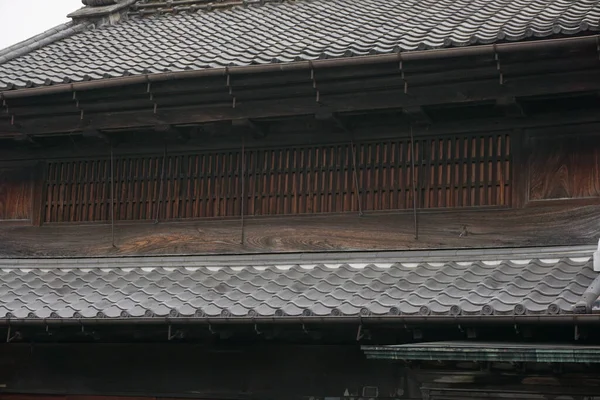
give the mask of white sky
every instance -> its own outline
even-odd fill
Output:
[[[83,6],[80,0],[0,0],[0,14],[2,17],[2,23],[0,23],[0,49],[3,49],[11,45],[36,35],[55,26],[68,21],[66,15],[78,9]]]

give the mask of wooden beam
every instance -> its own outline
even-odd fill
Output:
[[[501,117],[469,120],[454,122],[436,123],[423,129],[416,129],[415,135],[437,136],[472,133],[510,132],[514,130],[521,130],[528,135],[532,133],[538,136],[558,135],[571,136],[575,134],[596,134],[600,128],[600,117],[594,109],[558,113],[542,114],[520,118]],[[305,123],[285,122],[294,120],[285,119],[274,125],[279,135],[271,135],[248,142],[248,147],[274,146],[293,146],[313,143],[332,144],[346,142],[349,136],[345,131],[333,130],[331,126],[301,127]],[[342,116],[351,126],[352,134],[355,140],[367,140],[388,139],[410,136],[410,124],[396,112],[392,112],[389,119],[378,115],[373,116],[365,115]],[[194,127],[181,127],[182,131],[197,130],[185,144],[177,142],[170,145],[170,151],[183,152],[238,148],[239,139],[232,140],[230,122],[217,122]],[[161,151],[164,145],[162,141],[149,141],[142,147],[137,143],[127,143],[127,131],[110,132],[112,139],[120,139],[119,154],[131,154]],[[40,157],[40,153],[24,149],[3,150],[0,145],[0,158],[7,160]],[[44,153],[44,157],[72,157],[74,149],[68,141],[50,153]],[[80,155],[95,156],[105,153],[105,149],[92,145],[85,146],[80,143],[77,150]],[[260,124],[273,124],[277,121],[267,120]],[[61,137],[56,137],[55,141],[62,141]]]

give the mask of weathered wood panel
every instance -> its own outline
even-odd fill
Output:
[[[530,158],[530,200],[538,200],[578,198],[600,197],[600,136],[584,136],[553,138],[535,138],[532,147]]]
[[[111,218],[111,204],[114,200],[115,220],[162,220],[240,216],[243,210],[245,215],[279,215],[411,209],[415,204],[419,208],[445,208],[479,206],[508,206],[512,202],[510,138],[507,134],[450,136],[442,138],[418,138],[413,144],[408,138],[365,142],[276,148],[241,149],[187,154],[117,157],[111,166],[111,159],[51,161],[46,185],[45,222],[79,222],[106,221]]]
[[[419,239],[414,238],[415,229],[412,212],[380,213],[368,213],[362,217],[353,214],[247,218],[245,225],[245,241],[241,244],[241,225],[239,219],[202,220],[185,222],[137,223],[118,223],[115,228],[116,248],[111,246],[111,230],[109,224],[51,224],[40,227],[10,226],[0,227],[0,256],[69,256],[131,254],[189,254],[291,252],[361,250],[397,250],[443,248],[477,248],[511,246],[564,245],[595,244],[600,236],[600,205],[576,206],[529,207],[518,209],[464,209],[460,211],[421,211],[418,216],[419,224]]]
[[[0,220],[27,220],[31,219],[32,213],[32,190],[33,186],[32,171],[31,167],[0,167]]]

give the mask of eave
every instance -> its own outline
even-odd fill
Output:
[[[103,130],[130,129],[160,125],[184,125],[241,119],[277,118],[315,114],[324,108],[333,113],[349,113],[396,109],[439,104],[472,104],[508,98],[522,98],[573,93],[593,93],[600,89],[597,50],[598,36],[589,36],[403,53],[277,64],[258,65],[132,76],[0,92],[5,115],[0,120],[0,137],[13,137],[24,133],[31,136],[65,134],[91,129]]]

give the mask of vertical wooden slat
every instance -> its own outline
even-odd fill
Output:
[[[510,135],[504,134],[476,135],[415,139],[414,148],[415,165],[412,171],[411,141],[405,138],[385,141],[354,142],[354,148],[349,144],[264,149],[256,148],[248,150],[245,158],[246,190],[242,199],[240,169],[242,160],[240,150],[186,154],[121,157],[115,159],[116,220],[133,220],[154,219],[158,210],[161,219],[173,219],[238,216],[243,202],[246,214],[271,215],[358,211],[357,199],[367,211],[403,209],[412,209],[414,195],[420,208],[442,208],[474,206],[510,205],[512,164]],[[108,221],[110,212],[108,160],[98,160],[49,161],[42,185],[44,192],[40,223]],[[413,171],[418,190],[413,189]]]

